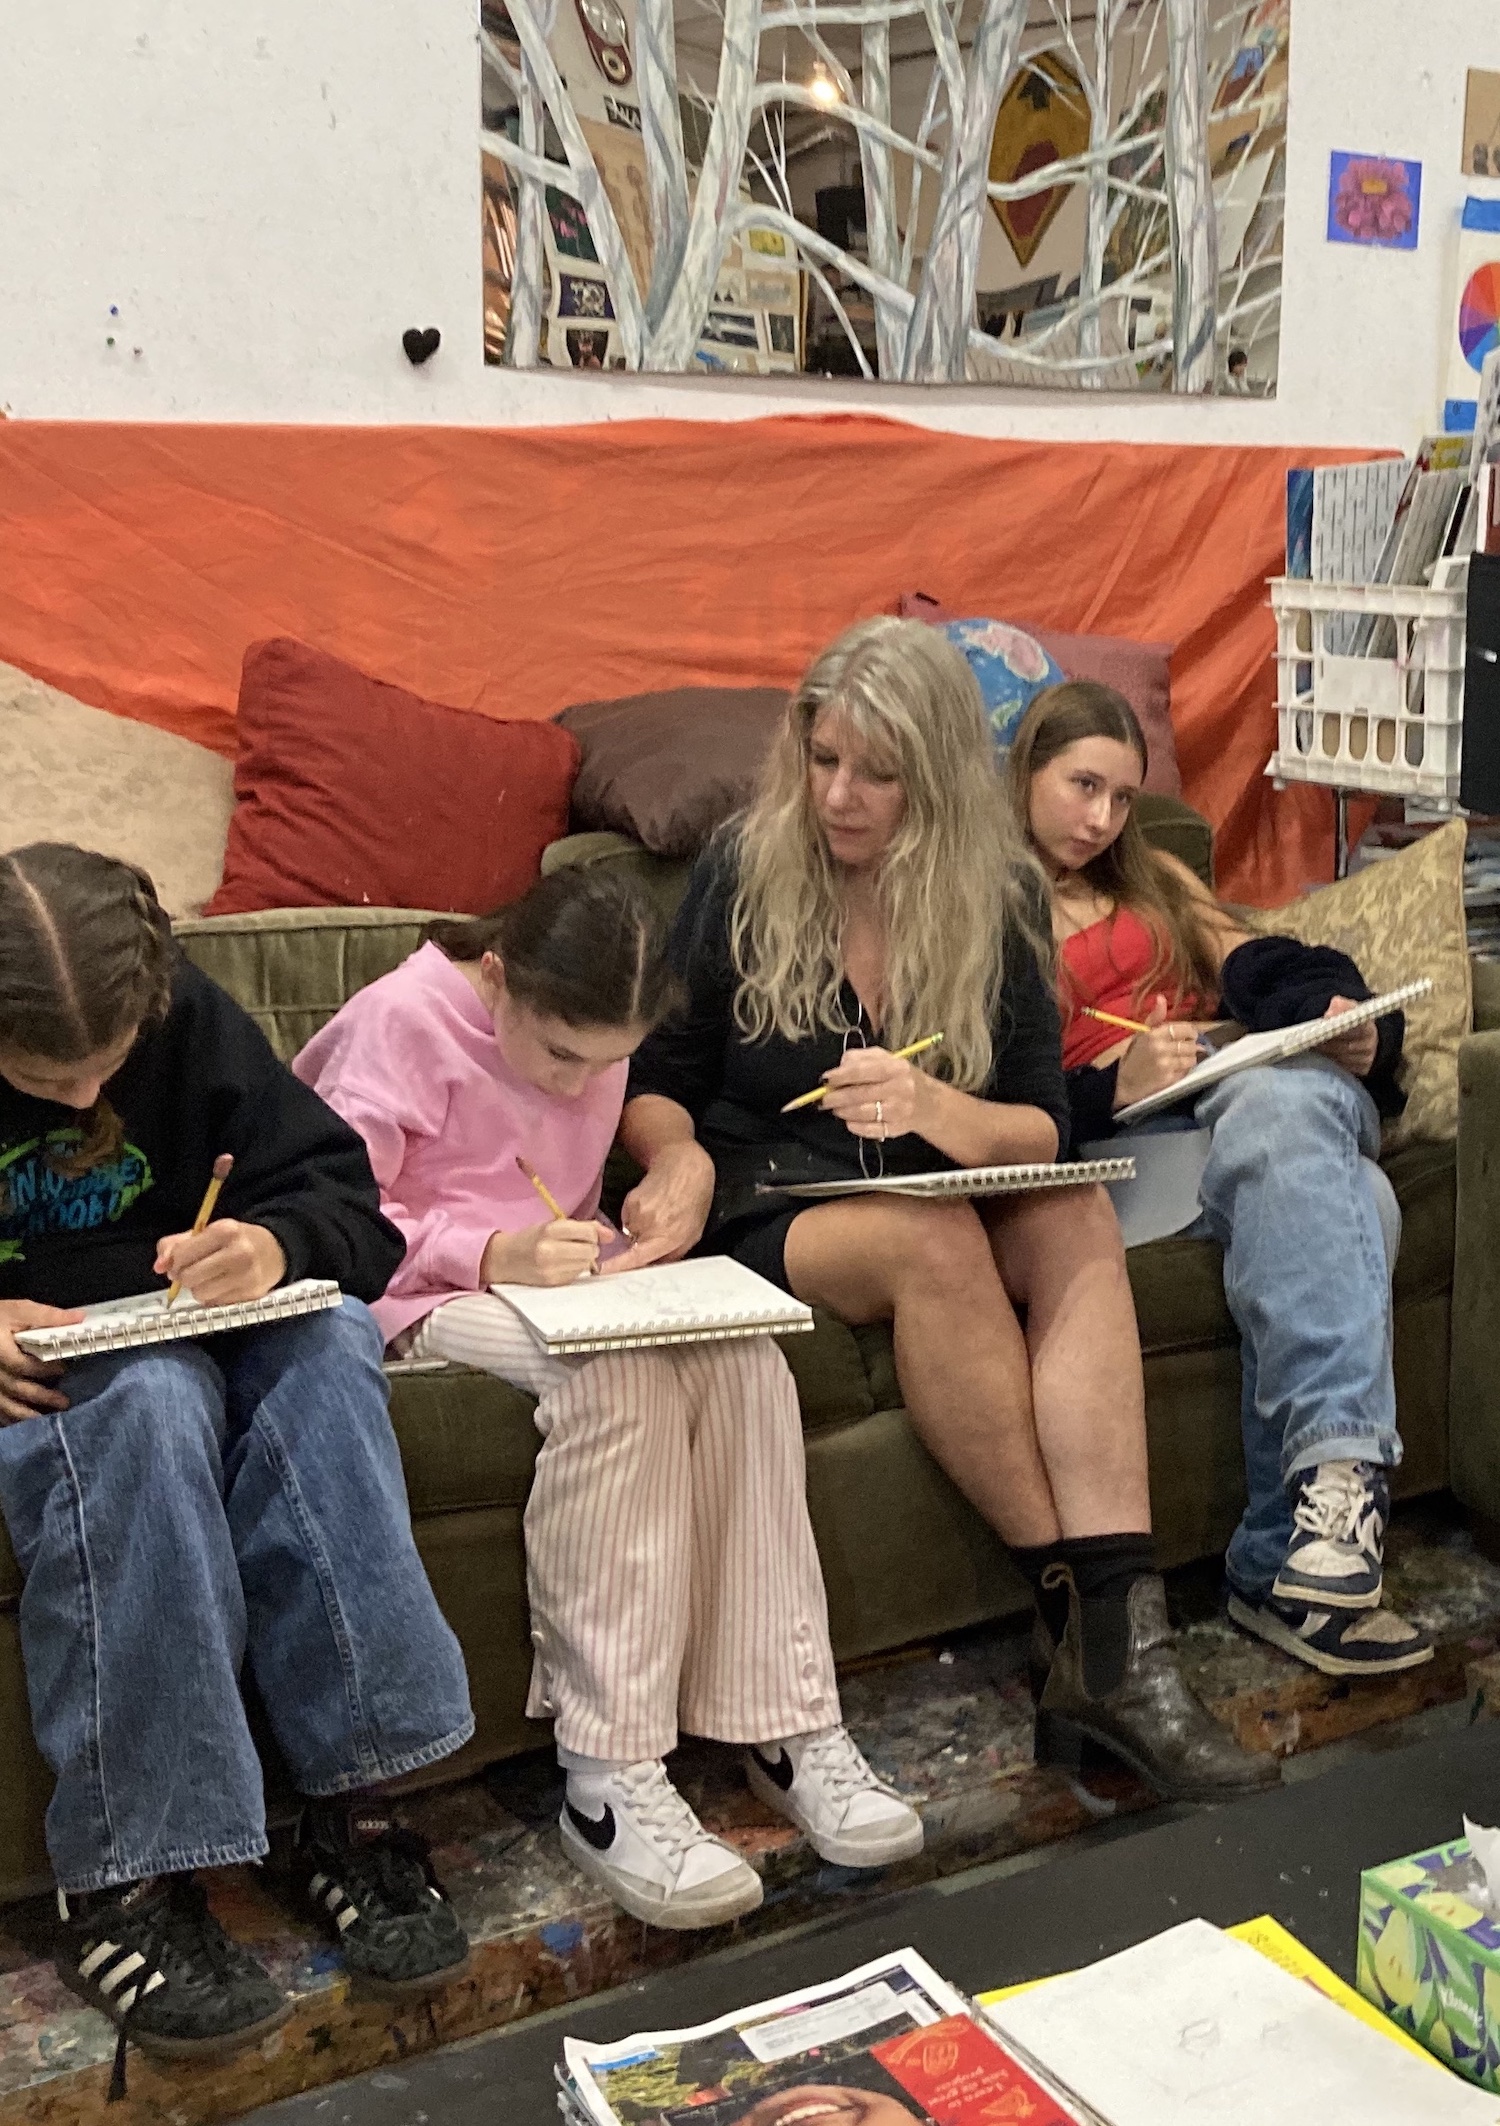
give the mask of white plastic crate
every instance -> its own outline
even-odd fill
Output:
[[[1269,584],[1276,625],[1278,744],[1266,771],[1279,784],[1302,782],[1361,792],[1403,794],[1456,803],[1460,776],[1465,643],[1466,584],[1435,589],[1416,585],[1322,583],[1282,577]],[[1361,620],[1394,635],[1394,656],[1348,655]]]

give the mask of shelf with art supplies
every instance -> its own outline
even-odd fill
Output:
[[[1427,1931],[1481,1923],[1466,1840],[1363,1877],[1357,1992],[1267,1914],[1224,1931],[1197,1917],[1082,1969],[968,1998],[911,1948],[890,1952],[831,1980],[742,2007],[709,2023],[594,2043],[566,2036],[554,2074],[565,2126],[791,2126],[792,2120],[860,2121],[865,2126],[991,2126],[1002,2120],[1033,2126],[1195,2126],[1208,2118],[1248,2126],[1282,2126],[1292,2088],[1298,2112],[1326,2126],[1495,2125],[1494,2070],[1480,1965],[1455,1950],[1428,1946]],[[1402,1898],[1421,1916],[1391,1915]],[[1461,1890],[1433,1889],[1453,1875]]]
[[[1428,435],[1411,457],[1287,473],[1287,573],[1268,585],[1275,622],[1277,738],[1266,771],[1278,788],[1302,782],[1330,789],[1335,811],[1334,876],[1344,877],[1349,867],[1348,805],[1354,796],[1405,797],[1441,817],[1500,808],[1500,355],[1486,360],[1473,435]]]

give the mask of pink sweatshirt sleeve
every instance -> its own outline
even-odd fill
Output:
[[[481,1289],[481,1260],[495,1222],[462,1222],[438,1204],[413,1205],[407,1201],[402,1186],[407,1134],[400,1121],[367,1094],[345,1084],[319,1085],[320,1095],[364,1138],[380,1193],[382,1212],[406,1238],[407,1254],[386,1290],[390,1298],[407,1292],[440,1290],[469,1291]]]

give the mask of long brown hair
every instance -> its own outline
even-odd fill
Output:
[[[1157,937],[1157,956],[1134,992],[1138,1006],[1159,987],[1170,986],[1182,997],[1213,998],[1219,992],[1219,963],[1200,902],[1186,882],[1148,845],[1132,807],[1117,838],[1077,873],[1099,898],[1137,913]],[[1096,737],[1128,745],[1136,754],[1144,777],[1148,756],[1144,734],[1130,703],[1114,689],[1092,681],[1069,681],[1044,690],[1032,700],[1017,729],[1007,762],[1011,796],[1019,823],[1030,839],[1030,791],[1033,777],[1075,743]]]
[[[113,1046],[132,1030],[165,1014],[169,1000],[173,951],[170,926],[148,874],[133,865],[68,844],[36,843],[0,855],[0,1048],[59,1064],[74,1064]],[[123,1125],[103,1096],[78,1118],[78,1140],[48,1153],[48,1165],[62,1175],[76,1176],[119,1155]]]
[[[881,617],[855,624],[815,660],[793,698],[739,834],[739,881],[731,918],[731,948],[737,976],[736,1023],[753,1040],[774,1031],[792,1041],[839,1027],[844,909],[839,877],[808,795],[811,732],[825,707],[841,709],[861,738],[899,774],[906,798],[905,817],[880,865],[878,891],[887,933],[886,992],[880,1038],[892,1048],[944,1029],[936,1072],[964,1090],[981,1090],[993,1065],[991,1028],[1007,951],[1029,948],[1048,966],[1053,944],[1037,918],[1045,903],[1042,878],[1009,809],[975,676],[954,645],[924,623]]]
[[[660,912],[627,878],[600,867],[566,867],[537,881],[524,896],[482,917],[444,920],[428,926],[426,937],[454,961],[475,961],[492,951],[502,960],[507,991],[530,1009],[575,1028],[653,1026],[678,1002],[678,985],[665,959],[666,931]]]

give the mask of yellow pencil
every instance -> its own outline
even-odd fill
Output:
[[[191,1230],[193,1235],[200,1234],[209,1222],[222,1187],[233,1166],[233,1155],[223,1154],[214,1161],[210,1180]],[[169,1285],[165,1304],[172,1305],[181,1290],[181,1280],[173,1280]]]
[[[1080,1006],[1080,1012],[1099,1022],[1138,1034],[1148,1034],[1162,1029],[1151,1027],[1144,1023],[1104,1011],[1094,1007]],[[1195,1048],[1200,1053],[1210,1053],[1213,1045],[1200,1035],[1195,1037]]]
[[[534,1189],[554,1220],[567,1221],[567,1215],[541,1178],[520,1155],[516,1155],[515,1163]],[[596,1262],[590,1265],[589,1275],[600,1274]]]
[[[567,1215],[541,1178],[524,1160],[521,1156],[517,1154],[515,1163],[536,1192],[554,1220],[565,1221]]]
[[[1154,1030],[1143,1022],[1120,1016],[1093,1007],[1081,1006],[1081,1012],[1099,1022],[1138,1034],[1148,1033]]]
[[[945,1037],[941,1031],[894,1052],[893,1060],[909,1059],[941,1044]],[[829,1088],[825,1084],[786,1103],[779,1112],[785,1114],[819,1102],[825,1097]]]

